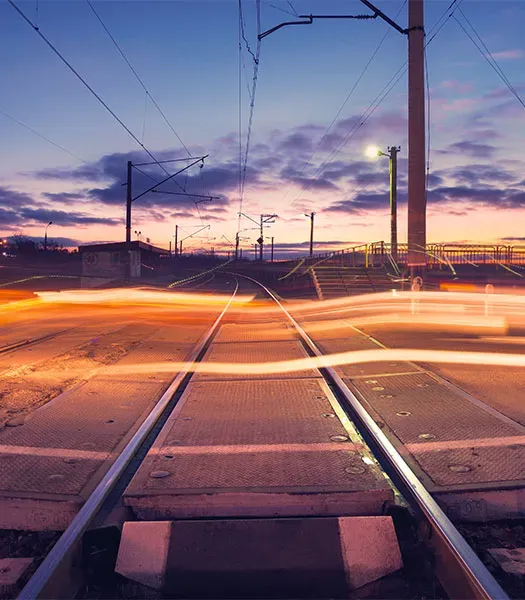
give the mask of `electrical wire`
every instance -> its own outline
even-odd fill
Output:
[[[1,114],[12,121],[25,128],[37,136],[66,153],[83,163],[87,165],[87,162],[64,147],[57,143],[35,130],[33,128],[0,109],[0,114]]]
[[[86,0],[87,3],[105,31],[124,60],[145,92],[149,97],[156,108],[172,132],[176,137],[189,156],[192,156],[188,148],[174,128],[169,120],[146,86],[114,37],[92,4],[91,0]]]
[[[8,0],[8,2],[44,41],[48,46],[91,93],[98,101],[113,117],[132,138],[148,155],[168,176],[170,174],[152,153],[124,123],[92,87],[87,82],[65,57],[48,39],[41,31],[25,14],[15,3],[13,0]]]
[[[150,99],[170,129],[190,157],[191,153],[155,99],[151,94],[149,90],[129,60],[111,32],[98,13],[90,0],[85,0],[103,28],[126,63],[141,86],[144,90],[146,95],[145,112],[144,116],[142,141],[144,141],[144,136],[148,98]],[[201,222],[204,226],[204,222],[198,204],[193,200],[194,204],[196,208]],[[174,182],[182,191],[186,192],[186,184],[183,188],[175,180]],[[203,187],[203,192],[209,195],[209,191]],[[202,175],[201,182],[202,184]]]
[[[261,42],[259,38],[261,31],[261,10],[260,0],[256,0],[256,13],[257,39],[256,50],[253,56],[253,69],[252,90],[250,98],[250,108],[248,122],[248,126],[242,166],[240,193],[239,213],[242,213],[242,208],[245,186],[250,146],[252,131],[253,120],[257,86],[260,58]],[[242,0],[239,0],[239,12],[241,32],[241,36],[244,40],[244,28],[242,10]],[[239,228],[240,226],[240,218],[239,220]]]
[[[429,78],[429,73],[427,55],[427,50],[425,45],[424,50],[425,74],[427,102],[427,112],[426,116],[427,122],[427,126],[426,139],[427,143],[425,181],[425,199],[427,198],[428,192],[428,186],[430,167],[431,141],[431,100]]]
[[[307,161],[299,173],[299,177],[303,175],[322,145],[327,136],[337,121],[344,108],[355,91],[368,69],[373,60],[381,48],[387,37],[391,33],[390,27],[385,33],[367,62],[342,103],[331,122],[325,130],[309,159]],[[395,20],[408,1],[404,0],[394,18]],[[292,187],[290,183],[283,197],[283,202],[285,201]],[[296,196],[291,202],[293,203],[297,198]]]
[[[238,42],[238,50],[239,54],[238,61],[238,150],[239,158],[238,181],[238,189],[239,207],[237,219],[237,236],[241,226],[241,216],[243,204],[242,187],[242,157],[243,153],[242,138],[242,67],[243,63],[242,46],[242,23],[241,0],[238,0],[239,6]]]
[[[297,13],[296,12],[292,12],[288,10],[278,6],[272,3],[265,0],[261,0],[263,4],[264,4],[277,10],[283,13],[296,17],[298,17]],[[293,7],[292,8],[294,11]]]
[[[299,195],[309,190],[315,180],[319,175],[327,164],[332,161],[354,136],[366,123],[404,75],[407,71],[408,60],[402,65],[360,116],[350,127],[342,141],[339,144],[321,164],[317,169],[307,184],[301,186]],[[425,48],[430,44],[449,19],[454,16],[454,12],[458,9],[463,0],[453,0],[432,27],[429,32],[431,36],[425,44]]]
[[[522,106],[525,109],[525,103],[500,66],[466,15],[460,9],[459,11],[474,33],[479,42],[483,48],[481,48],[473,37],[469,33],[458,19],[454,17],[455,20],[463,31],[469,38],[485,59]]]

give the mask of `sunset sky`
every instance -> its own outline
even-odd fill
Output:
[[[369,21],[325,20],[306,26],[284,28],[263,39],[242,210],[256,219],[261,212],[279,214],[268,232],[280,251],[306,252],[310,226],[304,212],[316,211],[316,250],[389,238],[388,159],[367,159],[363,153],[368,145],[399,145],[399,240],[406,241],[407,78],[405,74],[361,127],[362,116],[407,59],[407,39],[377,18]],[[66,245],[124,240],[126,161],[147,162],[149,157],[7,2],[0,2],[1,89],[0,104],[0,234],[7,237],[20,233],[41,239],[46,223],[53,221],[48,236]],[[463,0],[451,19],[446,17],[450,0],[425,1],[427,40],[435,23],[445,23],[427,48],[431,139],[427,229],[429,242],[525,243],[525,110],[460,27],[456,19],[474,36],[469,20],[521,98],[525,101],[525,1]],[[93,1],[93,6],[192,155],[210,155],[201,171],[197,166],[175,179],[185,191],[220,197],[198,208],[189,197],[149,193],[134,204],[132,230],[139,230],[156,245],[167,247],[177,223],[186,236],[200,226],[210,224],[209,230],[189,248],[227,248],[225,237],[235,239],[239,206],[239,9],[237,0],[119,1]],[[146,94],[86,1],[30,0],[16,3],[132,132],[161,161],[188,155]],[[302,14],[368,14],[368,9],[356,0],[261,0],[262,31]],[[242,145],[246,145],[253,61],[243,40],[241,77]],[[252,52],[256,46],[256,16],[254,0],[242,0],[246,37]],[[405,28],[408,10],[403,0],[378,0],[375,4]],[[134,171],[134,196],[151,185],[150,180]],[[343,107],[344,102],[382,39],[383,43]],[[143,168],[158,181],[166,176],[158,166]],[[259,232],[250,230],[243,233],[251,247]],[[63,148],[57,147],[11,119],[16,119]],[[255,226],[248,219],[242,219],[242,230]],[[173,182],[161,189],[181,191]]]

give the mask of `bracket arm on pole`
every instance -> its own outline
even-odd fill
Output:
[[[384,13],[379,9],[372,4],[369,0],[360,0],[362,3],[373,11],[375,15],[381,18],[395,29],[400,33],[406,35],[408,34],[408,30],[401,27],[391,19]]]

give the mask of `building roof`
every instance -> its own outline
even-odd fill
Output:
[[[78,249],[80,253],[87,252],[120,252],[130,250],[139,250],[156,254],[167,255],[169,254],[168,250],[151,245],[141,241],[136,240],[129,243],[125,242],[118,242],[98,244],[91,244],[79,246]]]

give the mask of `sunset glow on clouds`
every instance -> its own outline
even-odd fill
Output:
[[[303,213],[315,210],[317,250],[389,238],[388,161],[367,159],[363,151],[371,142],[383,148],[399,144],[399,241],[406,240],[407,105],[405,75],[361,128],[363,112],[406,59],[406,40],[392,31],[337,119],[333,118],[388,28],[384,23],[345,23],[340,21],[282,30],[263,41],[243,208],[247,214],[276,213],[280,216],[267,232],[284,251],[306,252],[310,224]],[[41,238],[45,224],[53,220],[53,236],[67,244],[123,240],[126,161],[145,162],[149,159],[7,5],[0,6],[0,43],[13,62],[2,72],[7,91],[0,108],[83,159],[77,160],[0,114],[2,157],[0,168],[0,234],[22,233]],[[97,2],[96,8],[194,156],[210,154],[202,170],[195,166],[175,181],[189,193],[218,196],[216,200],[196,206],[184,196],[149,193],[134,204],[133,225],[155,244],[167,247],[176,223],[190,232],[202,222],[212,227],[192,247],[225,249],[236,233],[239,196],[237,2]],[[522,143],[525,126],[525,111],[451,18],[428,48],[431,142],[428,201],[428,242],[457,241],[489,242],[525,236],[521,226],[525,213],[525,160]],[[132,76],[83,1],[69,4],[40,2],[40,27],[128,125],[160,160],[184,157],[186,153]],[[464,2],[462,7],[520,95],[525,96],[525,44],[518,22],[525,23],[525,5],[521,2]],[[360,2],[296,1],[295,8],[302,13],[363,13]],[[242,81],[243,144],[247,127],[252,57],[244,50],[246,77]],[[289,18],[263,2],[263,30]],[[427,30],[447,8],[440,2],[426,2]],[[246,36],[255,47],[254,3],[246,2]],[[154,182],[134,170],[134,196]],[[400,8],[402,1],[383,1],[376,4],[393,17]],[[166,176],[157,166],[140,168],[159,181]],[[244,231],[245,247],[253,247],[258,231]],[[20,6],[35,19],[34,5],[21,1]],[[160,189],[180,191],[176,184],[168,183]],[[242,229],[255,227],[249,220],[242,220]],[[289,5],[278,0],[272,4],[285,9]],[[397,20],[406,23],[406,7]]]

